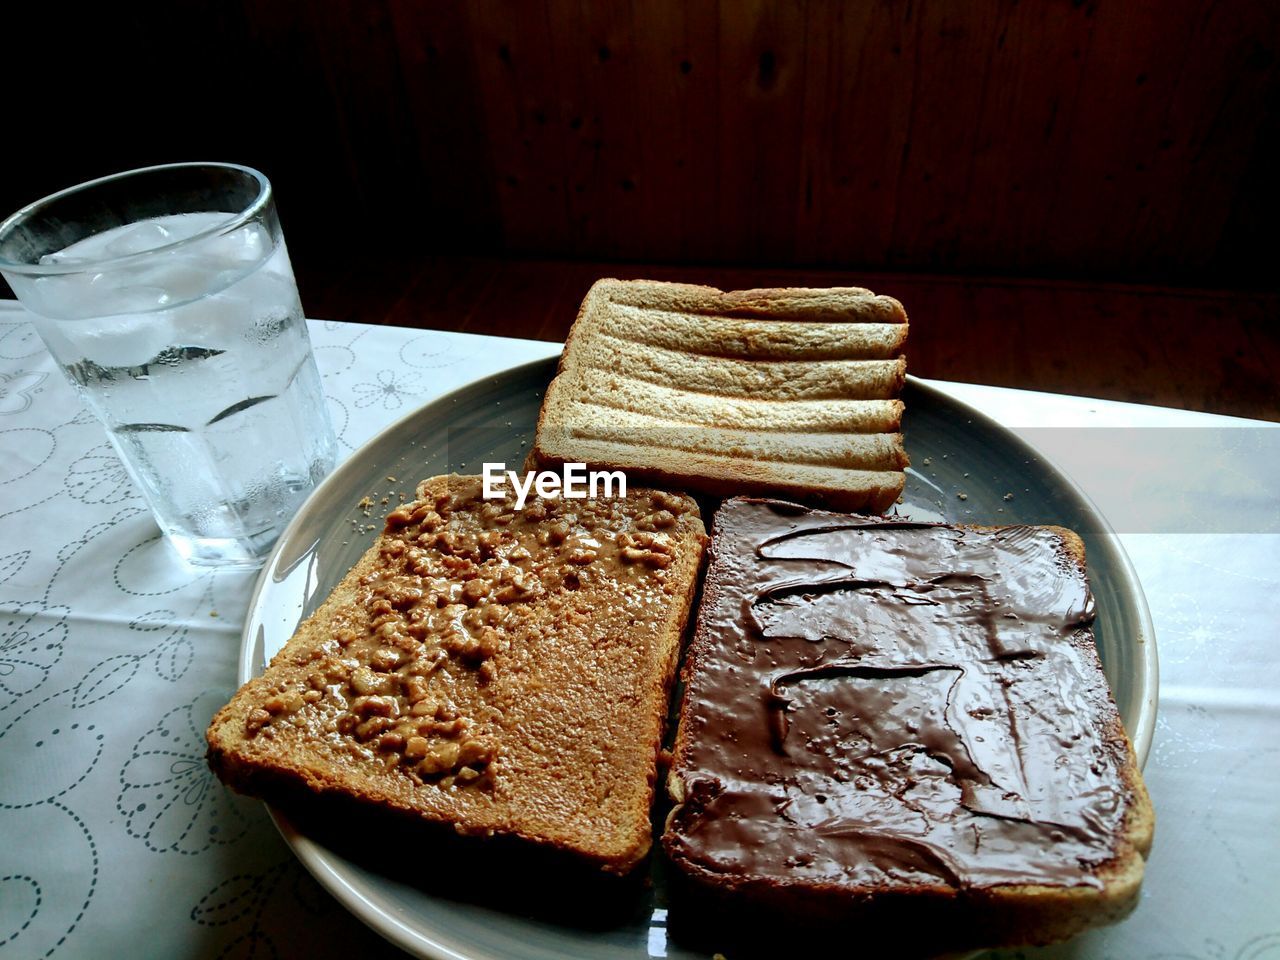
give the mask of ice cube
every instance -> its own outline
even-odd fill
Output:
[[[223,212],[189,214],[177,214],[144,220],[110,229],[84,238],[59,251],[40,257],[40,263],[71,265],[106,259],[112,259],[155,250],[189,239],[199,233],[229,221],[235,215]]]
[[[90,258],[84,257],[79,257],[69,254],[69,248],[63,250],[41,255],[38,261],[40,265],[63,264],[72,264],[84,262],[89,262]]]
[[[122,314],[146,313],[164,307],[170,301],[170,294],[165,287],[146,284],[130,284],[105,291],[98,305],[98,312],[104,316],[112,316]]]
[[[173,242],[173,233],[158,220],[148,220],[132,224],[112,232],[114,236],[103,245],[102,252],[105,257],[112,258],[131,255],[157,249]]]
[[[268,238],[260,224],[249,223],[229,233],[211,237],[199,242],[200,253],[223,270],[235,270],[242,273],[246,265],[255,265],[263,259],[266,253],[266,243]]]
[[[202,258],[194,256],[185,249],[148,263],[144,282],[164,289],[166,297],[160,305],[167,307],[193,300],[205,295],[209,292],[213,278],[212,272]]]

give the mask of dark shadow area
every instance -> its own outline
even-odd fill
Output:
[[[340,798],[308,798],[281,801],[280,809],[301,833],[354,865],[447,902],[471,903],[517,916],[589,931],[604,931],[647,920],[650,891],[647,870],[642,867],[626,877],[614,877],[561,852],[504,837],[461,837],[449,827],[428,824],[369,809]]]

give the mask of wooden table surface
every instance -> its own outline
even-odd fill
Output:
[[[710,284],[724,288],[859,285],[899,298],[913,323],[907,352],[910,372],[926,377],[1096,397],[1280,421],[1280,293],[1176,289],[1096,283],[841,272],[828,270],[771,269],[473,258],[432,258],[395,255],[337,265],[295,264],[307,314],[320,318],[562,341],[590,284],[599,277],[648,278]]]

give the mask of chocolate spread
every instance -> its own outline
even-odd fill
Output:
[[[1094,604],[1086,579],[1057,532],[1036,526],[978,529],[832,514],[764,500],[727,501],[716,516],[711,565],[688,670],[681,737],[673,774],[683,782],[686,802],[674,812],[664,843],[673,858],[717,874],[864,887],[921,883],[959,888],[1003,883],[1100,886],[1093,869],[1114,855],[1129,796],[1121,775],[1127,750],[1093,641]]]

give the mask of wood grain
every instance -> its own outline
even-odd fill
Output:
[[[57,69],[40,42],[15,43],[9,55],[15,95],[67,106],[13,114],[0,206],[10,210],[53,189],[128,166],[205,156],[234,159],[262,167],[274,180],[295,259],[320,257],[336,246],[433,253],[834,267],[943,273],[1065,277],[1276,289],[1280,184],[1280,5],[1249,0],[916,0],[912,2],[840,3],[829,0],[656,0],[598,3],[575,0],[330,0],[144,2],[127,10],[101,6],[69,18],[52,5],[20,4],[9,14],[12,37],[58,37]],[[109,88],[110,108],[86,94]],[[183,69],[158,74],[177,57]]]
[[[310,316],[544,340],[563,340],[591,283],[603,276],[705,283],[727,289],[775,286],[861,285],[897,297],[906,307],[912,323],[908,356],[910,372],[920,376],[1152,404],[1280,421],[1280,335],[1280,294],[1204,290],[1183,290],[1133,285],[816,270],[764,269],[475,258],[402,259],[384,263],[377,276],[351,265],[298,273],[304,301]]]

